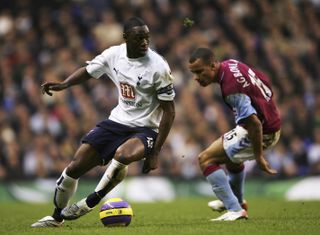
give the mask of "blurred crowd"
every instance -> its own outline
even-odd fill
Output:
[[[155,175],[164,175],[174,178],[191,179],[202,176],[197,162],[197,154],[223,133],[231,129],[234,125],[233,115],[221,101],[219,87],[211,86],[203,89],[193,82],[187,68],[187,63],[191,49],[200,46],[209,46],[213,48],[217,58],[221,60],[229,58],[238,59],[267,73],[272,81],[276,99],[282,118],[282,136],[277,146],[265,154],[272,166],[280,172],[275,178],[287,178],[320,174],[320,0],[196,0],[116,0],[112,1],[98,0],[49,1],[35,0],[1,0],[0,13],[0,180],[42,177],[57,177],[72,158],[84,134],[94,127],[97,122],[107,117],[117,101],[117,92],[111,81],[92,79],[86,83],[55,94],[51,97],[40,93],[40,85],[45,81],[61,81],[86,62],[111,45],[122,43],[122,23],[131,16],[140,16],[148,24],[151,34],[151,47],[164,56],[167,60],[175,77],[176,103],[176,120],[166,143],[161,153],[159,169],[150,174]],[[251,161],[245,165],[249,177],[266,177]],[[129,175],[141,175],[141,163],[136,163],[129,166]],[[86,177],[97,177],[105,169],[99,167],[87,173]],[[186,18],[195,22],[191,27],[184,24]]]

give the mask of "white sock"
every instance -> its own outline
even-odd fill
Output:
[[[95,189],[95,193],[102,190],[105,195],[101,195],[102,197],[106,195],[108,193],[125,178],[126,174],[127,174],[128,166],[119,162],[113,158],[110,164],[106,170],[100,181]]]
[[[54,203],[56,207],[61,209],[65,208],[68,204],[70,199],[74,194],[76,192],[78,183],[78,179],[75,179],[71,177],[66,174],[66,170],[65,168],[60,177],[56,182],[56,187],[54,197]]]

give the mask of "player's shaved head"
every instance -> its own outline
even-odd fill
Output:
[[[193,63],[198,59],[202,59],[202,61],[206,64],[211,64],[215,59],[215,57],[212,51],[208,48],[197,48],[191,55],[189,61],[189,63]]]
[[[137,17],[133,17],[129,19],[124,23],[123,30],[123,31],[126,35],[126,33],[130,32],[131,29],[138,26],[144,26],[146,25],[144,21],[141,18]]]

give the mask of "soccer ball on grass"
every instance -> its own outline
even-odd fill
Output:
[[[116,227],[114,226],[121,227],[127,226],[130,224],[133,214],[132,208],[131,207],[129,203],[125,201],[120,198],[113,198],[109,199],[102,205],[99,213],[100,219],[103,225],[107,227]]]

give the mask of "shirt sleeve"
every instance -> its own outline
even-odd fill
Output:
[[[166,65],[163,69],[163,70],[155,74],[156,78],[155,87],[157,94],[157,96],[159,100],[167,101],[171,101],[174,99],[175,95],[175,93],[173,83],[174,78],[171,73],[169,66],[166,64],[164,65]]]
[[[93,77],[97,79],[101,77],[101,76],[109,71],[109,65],[112,59],[115,49],[115,47],[110,47],[104,51],[99,55],[98,55],[93,59],[90,61],[85,62],[87,63],[86,69],[89,74]]]
[[[238,124],[240,121],[241,120],[248,117],[253,114],[257,114],[257,112],[251,103],[251,100],[247,95],[238,93],[239,94],[233,94],[226,97],[226,102],[232,107],[235,117],[235,122]]]

